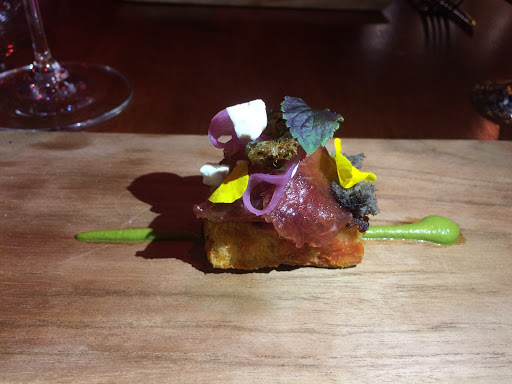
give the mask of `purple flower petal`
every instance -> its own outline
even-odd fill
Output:
[[[211,122],[209,126],[208,133],[210,140],[215,147],[223,149],[243,148],[250,140],[240,140],[237,136],[234,127],[234,125],[226,109],[224,109],[215,115]],[[222,136],[231,136],[231,139],[224,143],[218,140]]]
[[[270,174],[260,173],[250,174],[248,185],[243,197],[243,201],[247,209],[252,213],[259,216],[270,212],[277,204],[284,192],[286,187],[292,176],[294,171],[298,165],[299,161],[297,160],[290,163],[286,172],[281,174],[272,175]],[[271,199],[267,206],[260,210],[254,207],[251,201],[251,192],[256,186],[263,182],[275,185],[275,188]]]

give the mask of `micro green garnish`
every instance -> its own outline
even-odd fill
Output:
[[[324,146],[328,139],[333,137],[334,132],[339,128],[339,122],[343,122],[343,117],[337,113],[327,110],[316,110],[309,107],[302,99],[293,97],[285,96],[284,100],[281,104],[281,111],[292,136],[297,139],[307,154],[311,154],[320,146]]]

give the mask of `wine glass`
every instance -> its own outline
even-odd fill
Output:
[[[38,0],[22,0],[31,36],[34,53],[33,64],[0,73],[0,130],[78,130],[106,120],[118,114],[127,107],[132,97],[132,89],[127,79],[113,68],[105,65],[78,63],[73,62],[60,64],[51,54],[43,27]]]
[[[15,19],[18,15],[21,4],[16,0],[0,0],[0,72],[4,71],[7,67],[4,61],[14,52],[14,45],[13,41],[15,38],[11,32],[13,29],[17,30],[17,28],[11,28],[15,21]]]
[[[478,112],[491,121],[500,125],[512,128],[512,80],[504,80],[502,81],[486,81],[475,85],[472,90],[471,95],[471,99]]]

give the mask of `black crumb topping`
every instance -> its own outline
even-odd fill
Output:
[[[349,208],[355,220],[355,225],[359,226],[359,230],[362,232],[366,231],[369,227],[369,222],[368,215],[377,215],[380,211],[377,205],[377,198],[375,194],[377,190],[373,183],[364,180],[350,188],[344,188],[337,182],[331,182],[331,189],[341,206]],[[365,155],[362,152],[361,154],[350,156],[345,155],[355,168],[361,168]]]
[[[365,157],[364,153],[359,153],[361,154],[353,155],[349,156],[344,154],[344,155],[352,164],[355,168],[360,169],[366,156]]]
[[[355,217],[354,220],[354,225],[358,226],[359,231],[361,232],[365,232],[368,230],[369,226],[369,220],[367,216],[363,217]]]
[[[349,208],[355,217],[364,217],[370,215],[377,215],[380,211],[377,205],[377,199],[375,194],[376,188],[373,183],[364,180],[348,189],[342,187],[338,182],[331,182],[331,188],[337,199],[342,206]]]

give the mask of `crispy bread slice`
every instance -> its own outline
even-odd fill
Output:
[[[280,265],[325,267],[330,268],[342,268],[354,266],[362,261],[364,250],[361,234],[356,226],[343,229],[331,243],[321,247],[312,247],[307,244],[299,248],[292,242],[262,228],[258,223],[238,222],[213,222],[205,220],[204,231],[206,242],[205,246],[208,258],[213,267],[225,269],[232,268],[238,269],[251,270],[268,267],[276,267]]]

